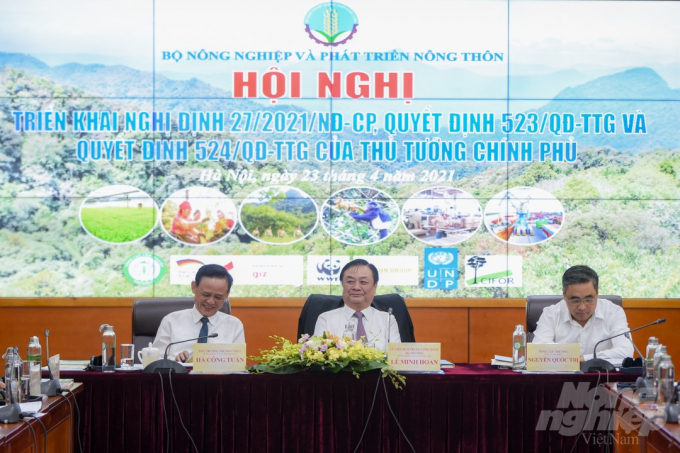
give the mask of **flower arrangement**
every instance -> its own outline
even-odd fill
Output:
[[[405,378],[390,367],[384,352],[368,346],[361,340],[353,340],[348,337],[339,337],[324,331],[323,336],[311,337],[307,334],[303,335],[296,344],[282,337],[272,336],[275,341],[275,346],[270,350],[260,350],[260,356],[249,357],[249,360],[260,362],[250,367],[250,371],[283,374],[295,373],[307,369],[320,369],[336,373],[342,370],[351,372],[358,378],[360,372],[377,369],[381,370],[383,377],[390,377],[396,388],[402,388],[405,383]]]

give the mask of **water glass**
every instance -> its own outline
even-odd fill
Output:
[[[134,366],[134,344],[120,344],[121,352],[121,369],[132,369]]]
[[[30,362],[21,362],[21,376],[20,381],[21,391],[20,393],[21,403],[29,401],[29,396],[31,395],[30,388]]]

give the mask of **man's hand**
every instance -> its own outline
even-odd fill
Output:
[[[584,362],[584,357],[582,356],[579,357],[579,362],[582,363]]]
[[[175,360],[179,362],[184,362],[188,359],[190,355],[189,351],[185,350],[186,351],[183,351],[176,356]]]

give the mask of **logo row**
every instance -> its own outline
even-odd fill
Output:
[[[387,256],[305,255],[268,255],[266,261],[257,255],[171,255],[169,261],[170,284],[186,287],[193,280],[198,269],[205,264],[217,264],[226,268],[233,276],[239,287],[251,285],[269,286],[273,288],[281,286],[327,286],[340,284],[339,275],[341,270],[351,259],[362,258],[374,264],[379,269],[381,286],[420,287],[430,290],[456,290],[460,285],[466,287],[522,287],[522,255],[472,255],[464,257],[464,279],[459,284],[459,257],[457,248],[424,248],[423,256]],[[166,273],[166,265],[160,257],[151,253],[139,253],[128,258],[124,265],[124,275],[133,285],[146,286],[159,283]]]

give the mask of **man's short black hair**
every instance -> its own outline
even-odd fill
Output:
[[[200,282],[203,277],[218,278],[227,280],[229,292],[233,283],[233,278],[226,269],[222,266],[215,264],[208,264],[201,267],[197,272],[195,278],[196,285],[198,286]]]
[[[574,284],[579,284],[592,282],[596,291],[598,291],[599,281],[598,275],[594,270],[587,266],[583,265],[578,265],[570,268],[563,274],[562,283],[563,293],[566,293],[568,286]]]
[[[377,284],[379,280],[379,273],[377,269],[374,265],[363,259],[356,259],[351,261],[345,265],[341,271],[340,276],[340,282],[343,282],[343,277],[346,271],[351,268],[361,266],[367,266],[371,271],[373,275],[374,280],[374,284]]]

